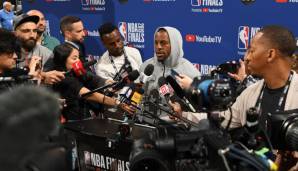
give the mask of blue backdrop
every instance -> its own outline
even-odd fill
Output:
[[[126,3],[121,3],[117,0],[23,0],[23,8],[25,12],[31,9],[37,9],[42,11],[48,21],[48,32],[52,35],[63,41],[62,35],[60,34],[59,25],[60,18],[65,15],[72,15],[80,17],[83,20],[87,35],[85,42],[89,58],[99,58],[105,50],[99,39],[97,30],[100,25],[107,21],[112,22],[118,26],[129,45],[133,46],[139,49],[144,60],[153,56],[153,36],[155,29],[159,26],[173,26],[180,30],[184,40],[184,46],[185,58],[196,64],[199,70],[204,74],[208,73],[212,67],[228,60],[238,59],[242,57],[252,37],[262,26],[270,24],[279,24],[288,27],[297,37],[298,33],[298,23],[295,19],[297,14],[298,0],[256,0],[256,2],[250,5],[243,5],[240,0],[130,0]]]

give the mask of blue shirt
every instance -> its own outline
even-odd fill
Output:
[[[0,9],[0,24],[2,27],[3,28],[4,28],[11,31],[13,30],[13,20],[15,16],[14,15],[13,11],[9,12],[5,11],[7,10],[2,9],[1,11]]]

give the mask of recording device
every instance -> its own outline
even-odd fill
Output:
[[[233,74],[237,73],[240,66],[241,65],[237,62],[235,61],[229,61],[225,63],[223,63],[219,65],[211,72],[211,76],[213,77],[218,76],[220,78],[229,78],[228,73],[232,73]]]
[[[191,103],[195,106],[198,111],[205,112],[216,110],[220,111],[225,110],[235,101],[236,97],[236,90],[232,83],[229,79],[215,79],[211,77],[204,77],[206,78],[200,80],[197,78],[194,79],[192,84],[190,88],[184,91],[186,95],[190,100]]]
[[[271,134],[270,139],[273,146],[273,148],[278,149],[284,150],[297,151],[298,149],[298,109],[294,109],[294,110],[283,111],[279,111],[271,114],[271,113],[268,114],[268,118],[269,132]]]
[[[87,68],[97,63],[97,61],[96,60],[88,61],[90,62],[82,63],[80,60],[72,64],[72,69],[66,72],[65,71],[65,76],[69,76],[74,75],[77,77],[79,77],[86,74],[86,68]]]
[[[10,70],[6,70],[2,75],[2,77],[0,77],[0,82],[11,82],[19,84],[22,83],[26,82],[34,77],[30,76],[29,74],[28,76],[29,70],[28,68],[14,68]]]
[[[173,77],[169,75],[169,76],[166,77],[167,82],[170,84],[176,94],[179,98],[183,99],[186,105],[189,109],[192,112],[196,112],[195,108],[193,106],[189,101],[187,97],[185,95],[183,90],[182,89]]]
[[[140,82],[143,84],[145,84],[150,76],[153,74],[154,70],[154,65],[152,64],[148,64],[145,68],[143,73],[140,74]]]
[[[136,70],[133,71],[128,74],[128,75],[118,82],[116,82],[100,87],[95,89],[91,91],[81,95],[81,97],[86,97],[94,93],[95,92],[99,92],[104,90],[108,88],[112,88],[115,91],[117,91],[121,89],[126,85],[131,83],[139,77],[139,72]]]

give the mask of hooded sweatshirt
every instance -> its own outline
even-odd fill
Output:
[[[195,68],[193,64],[186,59],[184,58],[183,45],[183,41],[182,37],[180,33],[176,28],[170,27],[159,27],[155,32],[154,36],[160,28],[162,28],[166,30],[169,36],[171,48],[171,52],[167,59],[163,62],[159,62],[156,55],[156,52],[154,52],[154,57],[151,58],[147,60],[142,64],[140,68],[140,72],[144,72],[144,70],[148,64],[153,64],[154,66],[154,71],[152,75],[147,81],[147,86],[146,90],[145,90],[147,94],[151,92],[154,89],[159,90],[158,79],[163,76],[166,77],[171,74],[171,69],[175,70],[176,72],[180,74],[184,74],[190,77],[191,78],[200,77],[200,72]]]

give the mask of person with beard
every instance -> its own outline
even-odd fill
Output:
[[[4,28],[11,31],[13,30],[13,27],[12,22],[15,17],[14,13],[12,9],[12,5],[11,2],[5,1],[3,4],[3,8],[4,9],[0,10],[0,26],[1,24],[2,28]]]
[[[86,56],[85,47],[83,43],[84,41],[84,37],[86,36],[84,30],[84,26],[82,21],[80,18],[73,16],[64,16],[60,21],[60,29],[65,39],[65,42],[70,44],[78,49],[79,49],[80,54],[79,52],[80,59],[82,62],[86,62]]]
[[[122,67],[122,66],[127,64],[131,66],[133,71],[134,70],[139,70],[140,66],[142,63],[142,58],[139,51],[136,48],[124,46],[123,38],[122,38],[118,29],[118,28],[111,23],[104,23],[99,29],[100,38],[103,44],[106,48],[107,50],[101,57],[98,62],[96,66],[96,74],[102,77],[110,80],[114,80],[115,76],[119,73]]]
[[[160,77],[166,77],[171,74],[171,69],[175,70],[177,73],[182,74],[188,76],[192,79],[196,77],[200,77],[200,73],[194,66],[191,62],[184,58],[183,45],[183,40],[180,32],[176,28],[170,27],[158,27],[154,35],[154,44],[155,52],[153,57],[147,60],[142,64],[140,68],[140,72],[144,72],[144,70],[148,64],[154,64],[154,71],[151,77],[147,80],[148,86],[147,93],[154,89],[159,89],[158,81]]]
[[[31,10],[26,13],[30,16],[38,16],[40,19],[38,23],[37,24],[37,43],[42,45],[42,46],[46,47],[52,51],[56,46],[60,44],[60,41],[54,37],[47,35],[46,30],[46,21],[44,15],[41,11],[35,10]]]
[[[30,16],[26,14],[23,14],[16,17],[13,22],[14,26],[14,32],[21,46],[21,50],[17,65],[20,67],[30,67],[31,58],[35,60],[36,66],[38,63],[36,62],[40,61],[40,67],[42,68],[42,72],[40,72],[40,76],[42,83],[49,84],[53,84],[62,80],[64,76],[63,72],[55,71],[57,70],[52,70],[52,63],[48,62],[53,56],[52,51],[45,47],[36,43],[37,41],[37,24],[39,21],[39,16]]]

